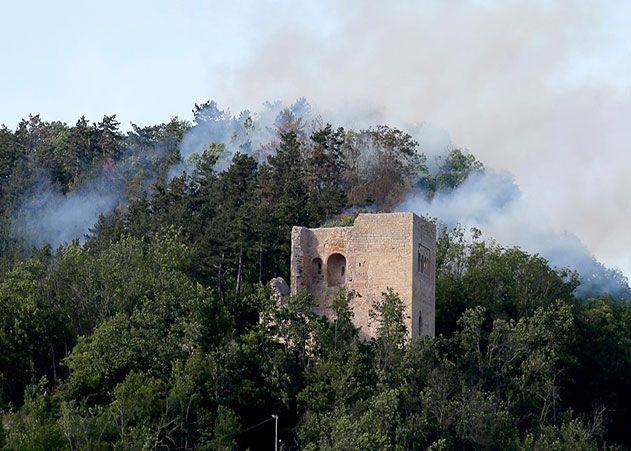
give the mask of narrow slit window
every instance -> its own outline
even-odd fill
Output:
[[[423,245],[419,245],[417,257],[418,263],[418,271],[422,274],[429,274],[430,250]]]
[[[319,283],[323,278],[323,264],[322,260],[318,257],[317,257],[312,260],[312,272],[311,270],[312,278],[312,283]]]

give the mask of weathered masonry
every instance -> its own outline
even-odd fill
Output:
[[[435,332],[435,282],[436,230],[434,224],[412,213],[359,214],[352,227],[311,228],[293,227],[291,239],[291,293],[306,289],[315,297],[319,313],[331,316],[330,304],[337,290],[343,286],[360,294],[351,303],[356,325],[361,327],[361,334],[366,337],[374,337],[376,325],[369,326],[369,312],[373,303],[388,287],[397,292],[404,303],[406,311],[406,325],[412,337],[423,335],[433,336]]]

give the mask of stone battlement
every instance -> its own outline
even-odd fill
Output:
[[[360,327],[363,337],[374,337],[376,326],[369,326],[369,312],[373,303],[389,287],[398,293],[405,305],[406,325],[412,337],[423,335],[433,336],[435,331],[435,282],[436,230],[434,224],[412,213],[402,212],[382,214],[359,214],[352,227],[313,228],[293,227],[291,239],[291,292],[295,294],[301,290],[307,290],[315,297],[319,313],[331,317],[331,300],[341,285],[360,294],[351,303],[355,324]]]

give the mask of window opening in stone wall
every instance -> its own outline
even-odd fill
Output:
[[[422,330],[422,315],[419,311],[418,322],[418,333],[420,334]]]
[[[346,259],[342,254],[336,253],[328,257],[327,263],[327,276],[328,286],[332,286],[343,285],[345,282],[345,275]]]
[[[322,278],[323,270],[323,263],[321,258],[317,257],[312,260],[312,283],[317,283],[321,281],[323,277]]]
[[[429,259],[430,250],[423,245],[419,245],[417,260],[418,258],[418,271],[423,274],[429,274],[429,267],[430,257]]]

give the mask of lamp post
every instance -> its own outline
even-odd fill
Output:
[[[278,439],[277,435],[278,429],[278,415],[273,414],[271,415],[275,420],[275,437],[274,450],[277,451],[278,451]]]

